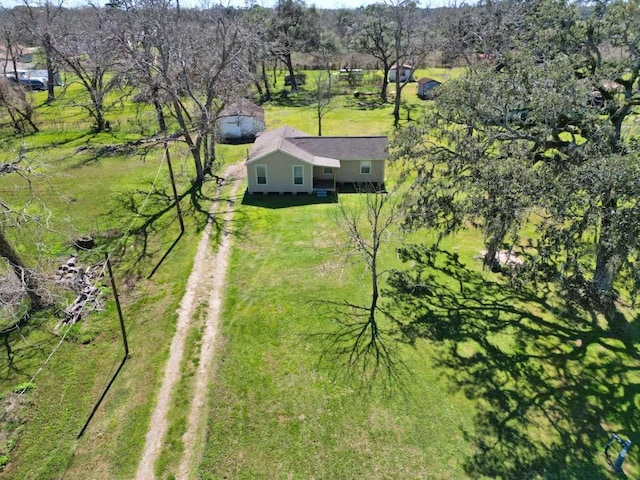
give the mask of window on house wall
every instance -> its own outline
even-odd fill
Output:
[[[331,167],[323,167],[323,174],[332,174],[333,172],[333,168]]]
[[[363,174],[370,174],[371,172],[371,161],[361,161],[360,164],[360,173]]]
[[[267,170],[266,165],[256,165],[256,183],[259,185],[266,185],[267,183]]]
[[[296,185],[304,185],[304,170],[303,166],[299,165],[294,165],[293,168],[293,184]]]

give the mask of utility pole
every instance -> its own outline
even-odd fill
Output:
[[[125,327],[117,289],[111,266],[110,260],[108,254],[105,254],[106,262],[107,265],[111,283],[120,323],[125,351],[125,358],[129,355],[129,350]]]
[[[110,260],[108,254],[105,253],[105,261],[107,265],[113,292],[119,317],[123,340],[125,354],[118,368],[104,390],[101,396],[94,406],[92,411],[76,438],[78,439],[82,436],[113,383],[124,365],[129,354],[129,350],[125,326],[115,281],[112,270]]]
[[[166,157],[171,181],[173,193],[179,220],[181,228],[181,232],[184,233],[185,228],[179,200],[176,187],[174,175],[171,162],[169,150],[167,141],[164,143],[165,153],[165,157]]]

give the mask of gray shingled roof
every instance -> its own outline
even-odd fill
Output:
[[[246,99],[240,99],[240,100],[226,107],[220,112],[219,117],[238,116],[246,116],[258,118],[264,121],[265,113],[263,108]]]
[[[387,136],[335,137],[314,137],[285,125],[275,130],[265,132],[258,137],[249,153],[246,163],[251,163],[273,152],[280,150],[309,163],[319,166],[339,166],[339,160],[384,160],[387,156]]]
[[[437,82],[435,83],[441,84],[442,83],[434,79],[432,79],[428,77],[424,77],[424,78],[419,79],[417,83],[420,85],[425,84],[431,82]]]

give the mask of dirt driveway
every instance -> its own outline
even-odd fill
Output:
[[[204,334],[202,340],[195,385],[192,390],[193,394],[188,418],[187,429],[183,437],[184,451],[177,474],[176,479],[188,479],[197,466],[201,452],[196,451],[197,445],[203,445],[207,414],[207,389],[212,376],[212,363],[220,319],[220,315],[224,294],[224,285],[232,240],[230,226],[234,211],[235,203],[222,200],[218,191],[210,211],[213,216],[215,212],[223,212],[216,221],[222,228],[222,233],[217,252],[211,252],[211,233],[213,222],[210,220],[202,236],[194,261],[194,265],[188,280],[186,290],[178,311],[178,319],[155,409],[152,415],[143,453],[136,475],[137,480],[151,480],[156,478],[154,468],[156,462],[160,455],[168,427],[168,414],[174,389],[181,375],[180,367],[184,354],[185,344],[200,299],[204,298],[208,299],[208,309]],[[228,198],[235,199],[239,188],[243,183],[246,168],[241,164],[234,164],[227,168],[222,175],[226,185],[232,185]]]

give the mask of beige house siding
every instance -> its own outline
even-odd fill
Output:
[[[271,192],[282,193],[311,193],[313,190],[313,166],[285,153],[279,151],[247,164],[248,193],[267,193]],[[265,165],[267,170],[267,185],[257,185],[256,165]],[[294,185],[293,174],[293,165],[299,165],[303,167],[304,177],[304,185]]]
[[[218,127],[223,138],[227,140],[232,139],[238,139],[255,137],[259,133],[263,131],[265,127],[264,123],[261,119],[253,117],[236,115],[220,118],[218,121]]]
[[[313,166],[285,153],[279,151],[247,164],[248,193],[313,193],[313,178],[328,180],[333,179],[333,174],[325,173],[323,167]],[[335,169],[337,183],[384,183],[385,160],[370,160],[371,173],[363,175],[360,171],[362,161],[354,160],[342,160],[340,168]],[[303,166],[304,185],[293,185],[293,165]],[[265,165],[267,172],[267,185],[257,185],[256,165]]]
[[[359,183],[384,183],[385,165],[385,160],[370,160],[371,168],[371,174],[361,174],[360,169],[361,161],[353,160],[346,161],[342,159],[341,166],[337,171],[336,181],[339,183],[348,183],[352,182]]]

